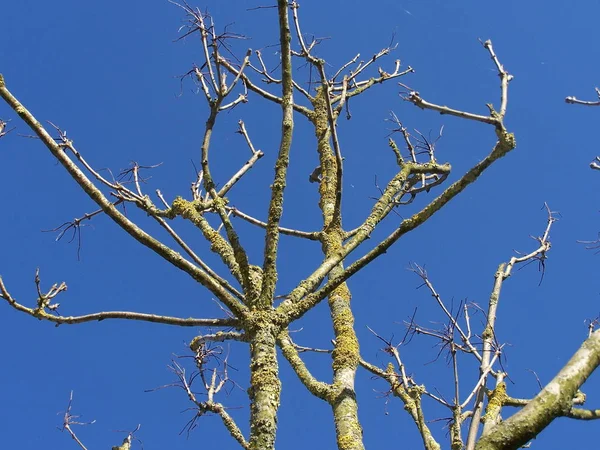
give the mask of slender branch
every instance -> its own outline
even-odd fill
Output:
[[[210,49],[211,45],[208,41],[209,31],[205,25],[204,16],[200,10],[195,10],[184,2],[183,6],[171,0],[168,1],[184,9],[191,18],[190,22],[192,23],[190,32],[183,36],[185,36],[196,31],[200,32],[203,53],[206,66],[209,72],[209,76],[214,92],[218,94],[220,91],[220,86],[215,75],[211,59],[211,53]]]
[[[125,188],[120,184],[110,182],[100,175],[98,171],[94,170],[90,164],[85,160],[80,152],[76,149],[72,140],[68,138],[66,132],[62,130],[57,126],[51,122],[48,123],[59,133],[59,138],[61,142],[61,146],[70,150],[78,160],[93,177],[108,187],[117,191],[122,191],[132,198],[138,198],[138,196],[130,190]]]
[[[236,289],[225,279],[220,276],[197,255],[187,244],[169,225],[164,219],[160,217],[152,216],[172,237],[190,257],[199,266],[204,270],[229,292],[240,300],[244,301],[244,295]]]
[[[600,419],[600,409],[593,410],[577,408],[571,408],[565,416],[571,418],[579,420],[595,420]]]
[[[566,97],[565,100],[566,103],[583,105],[588,106],[599,106],[600,104],[600,100],[596,101],[586,101],[580,100],[575,97]]]
[[[435,289],[429,278],[427,273],[424,268],[416,264],[412,264],[411,270],[419,276],[427,287],[436,301],[438,305],[451,322],[453,329],[458,331],[462,341],[473,355],[481,362],[482,357],[470,340],[470,336],[463,331],[455,316],[450,312],[442,301],[441,297]]]
[[[276,263],[278,250],[280,221],[283,213],[283,197],[286,184],[294,124],[293,111],[293,94],[291,48],[291,36],[288,15],[288,5],[286,0],[278,0],[281,59],[282,81],[282,102],[281,137],[278,155],[275,165],[275,175],[272,183],[265,240],[265,245],[263,267],[263,279],[261,293],[261,301],[263,308],[271,305],[274,294],[277,277],[277,268]]]
[[[245,342],[249,339],[245,333],[234,331],[228,331],[226,332],[220,331],[213,334],[206,334],[198,336],[192,339],[189,345],[190,349],[194,352],[198,352],[207,342],[222,342],[230,340],[241,342]]]
[[[421,396],[424,392],[424,387],[415,385],[413,386],[406,386],[401,382],[400,378],[393,370],[391,363],[385,371],[361,358],[360,363],[361,366],[375,375],[381,377],[389,383],[393,395],[399,397],[405,405],[405,409],[408,411],[419,431],[423,441],[424,446],[426,450],[439,450],[442,448],[433,437],[425,419],[423,413],[421,406]]]
[[[320,240],[321,232],[308,232],[282,227],[277,228],[281,234],[317,241]],[[267,223],[259,220],[255,218],[244,213],[238,209],[234,207],[227,207],[228,210],[232,212],[234,216],[238,217],[254,225],[256,225],[266,229]]]
[[[480,377],[484,377],[485,373],[491,369],[490,359],[494,352],[493,348],[496,334],[495,329],[495,323],[500,296],[504,281],[511,275],[513,269],[516,264],[523,263],[537,259],[543,263],[547,253],[550,249],[551,245],[549,238],[550,232],[552,225],[556,220],[551,211],[546,205],[548,216],[547,225],[542,236],[537,239],[539,245],[534,251],[520,257],[512,257],[509,262],[500,264],[496,272],[494,284],[491,295],[490,295],[486,326],[482,334],[483,345],[482,354],[482,359],[480,365]],[[485,377],[483,381],[480,385],[475,401],[471,423],[469,428],[466,446],[467,450],[475,449],[477,444],[477,437],[480,425],[486,388],[486,382]],[[484,431],[489,430],[489,425],[486,420]]]
[[[319,61],[309,53],[312,47],[310,48],[306,46],[303,35],[300,28],[300,24],[298,14],[298,9],[300,5],[296,2],[292,1],[290,5],[292,12],[293,21],[296,32],[296,35],[300,44],[302,51],[301,56],[305,58],[312,63],[316,63]]]
[[[251,80],[246,74],[242,74],[241,77],[242,80],[249,90],[254,92],[264,98],[268,100],[281,105],[283,102],[282,98],[267,91],[261,88],[251,81]],[[304,116],[309,117],[311,113],[310,109],[292,102],[292,108]],[[237,74],[239,70],[226,60],[222,59],[221,63],[229,72],[233,74]]]
[[[222,373],[218,377],[216,368],[211,371],[210,381],[206,381],[202,371],[200,372],[201,378],[204,382],[204,388],[206,389],[207,401],[199,401],[192,387],[194,380],[198,377],[192,376],[188,379],[184,368],[174,361],[169,367],[174,374],[178,377],[179,383],[170,386],[176,386],[182,388],[186,393],[190,401],[196,405],[196,415],[188,423],[187,427],[190,431],[194,426],[197,419],[207,413],[212,413],[219,416],[232,437],[245,449],[249,449],[250,445],[233,418],[228,414],[224,405],[214,400],[215,395],[221,391],[229,379],[227,369],[227,361],[223,362],[225,367]]]
[[[488,375],[492,372],[494,366],[501,354],[499,351],[496,351],[492,359],[484,371],[480,376],[478,381],[470,393],[461,404],[461,408],[465,408],[469,403],[474,396],[478,393],[480,387],[484,385]]]
[[[241,66],[233,81],[223,95],[225,97],[232,91],[239,80],[244,70],[249,63],[249,59],[252,53],[252,49],[248,49],[245,56]],[[223,58],[219,58],[219,63],[220,61]]]
[[[131,320],[148,322],[185,327],[209,326],[214,327],[236,327],[239,322],[233,318],[183,318],[144,313],[123,311],[113,311],[101,312],[76,316],[60,316],[47,312],[46,308],[55,305],[48,305],[44,308],[39,306],[36,308],[29,308],[17,302],[9,293],[1,277],[0,278],[0,297],[6,300],[10,306],[35,318],[52,322],[58,325],[65,324],[76,324],[113,319]],[[57,309],[57,307],[50,309],[52,311]],[[67,290],[65,284],[63,290]]]
[[[285,330],[280,333],[278,337],[277,342],[281,349],[283,355],[290,364],[293,369],[300,380],[309,391],[315,396],[326,401],[331,402],[332,386],[326,383],[319,381],[312,375],[299,354],[299,353],[289,335],[289,331]]]
[[[571,104],[576,104],[588,106],[599,106],[600,104],[600,90],[599,88],[595,88],[595,89],[598,99],[597,101],[590,101],[580,100],[573,96],[569,96],[565,98],[565,102]]]
[[[233,175],[231,179],[219,190],[218,195],[220,197],[224,197],[227,193],[242,177],[245,173],[251,169],[258,160],[264,156],[264,153],[260,150],[256,150],[253,145],[251,141],[244,123],[241,119],[238,123],[239,127],[238,133],[243,135],[244,138],[252,153],[252,156],[237,173]]]
[[[498,125],[499,119],[491,116],[484,116],[470,113],[431,103],[423,99],[417,91],[411,91],[406,99],[406,100],[412,103],[416,106],[422,109],[429,109],[440,113],[459,117],[465,119],[477,121],[493,125]]]
[[[209,153],[212,134],[215,126],[220,105],[224,97],[219,95],[214,103],[211,105],[209,117],[206,122],[201,148],[201,162],[204,186],[207,193],[212,199],[212,206],[218,214],[225,229],[228,240],[228,245],[219,247],[213,246],[214,249],[228,265],[233,274],[242,285],[247,295],[251,290],[251,285],[249,264],[248,257],[245,250],[240,243],[239,237],[233,226],[225,209],[225,200],[217,193],[215,184],[210,170],[209,157]],[[198,216],[198,223],[207,229],[208,224],[204,218]],[[233,254],[233,262],[229,256],[229,249]],[[216,240],[220,236],[217,232],[214,236]]]
[[[355,57],[350,60],[340,67],[336,73],[335,73],[331,79],[332,82],[335,82],[339,75],[352,64],[356,63],[356,62],[360,56],[359,52]]]
[[[410,73],[414,73],[416,71],[409,65],[406,70],[400,71],[400,60],[396,60],[396,66],[394,72],[388,73],[379,68],[380,77],[373,77],[368,80],[353,83],[352,88],[347,90],[346,99],[349,99],[363,93],[367,90],[374,86],[396,78],[402,77]],[[343,91],[343,86],[336,86],[332,89],[335,92]],[[337,102],[340,98],[340,96],[336,96],[332,101]],[[336,106],[336,110],[341,110],[340,105]],[[352,77],[348,77],[348,83],[349,85]]]
[[[508,83],[514,78],[504,68],[494,51],[491,40],[487,40],[481,44],[487,49],[490,54],[491,59],[493,60],[498,72],[499,76],[501,80],[501,106],[499,112],[500,117],[502,120],[505,116],[507,108],[508,96]]]
[[[241,103],[246,103],[248,102],[247,93],[243,93],[245,94],[239,94],[237,98],[234,100],[226,104],[221,104],[218,109],[219,111],[220,112],[228,109],[232,109],[236,106]]]
[[[245,173],[251,169],[258,160],[264,156],[263,152],[259,150],[253,154],[251,158],[247,161],[241,169],[233,175],[231,179],[218,191],[217,196],[221,197],[225,196],[230,189],[242,178]]]
[[[375,54],[365,63],[361,61],[356,69],[352,71],[349,77],[349,81],[354,80],[368,67],[382,57],[387,55],[396,48],[396,44],[394,47],[387,47],[381,50]]]
[[[508,83],[514,78],[504,68],[500,62],[493,49],[492,42],[488,40],[483,43],[484,48],[486,48],[495,64],[501,81],[501,106],[499,112],[495,112],[491,104],[487,105],[490,110],[490,116],[484,116],[470,113],[431,103],[423,99],[417,91],[411,91],[405,99],[422,109],[430,109],[438,112],[441,114],[446,114],[455,116],[470,120],[478,121],[494,125],[498,128],[502,122],[506,114],[508,95]]]
[[[71,391],[67,408],[64,414],[63,419],[63,430],[65,430],[69,433],[71,437],[77,444],[82,450],[87,450],[87,448],[77,436],[71,427],[71,425],[89,425],[95,423],[95,420],[87,423],[83,423],[76,420],[80,416],[76,416],[71,413],[73,398],[73,391]]]

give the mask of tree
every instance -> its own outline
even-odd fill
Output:
[[[442,324],[425,325],[435,312],[402,308],[407,327],[396,326],[397,339],[381,331],[381,316],[368,334],[384,343],[383,351],[392,357],[390,364],[374,361],[373,352],[359,351],[356,318],[357,286],[367,270],[382,263],[385,253],[412,231],[426,227],[487,170],[516,147],[515,137],[504,121],[509,112],[508,93],[512,78],[489,40],[481,41],[480,52],[488,55],[499,78],[500,96],[482,113],[436,103],[405,79],[414,69],[397,61],[386,66],[384,57],[395,50],[393,43],[362,62],[358,55],[336,66],[327,64],[320,54],[321,39],[302,34],[299,4],[279,1],[277,9],[277,50],[274,54],[246,51],[245,56],[235,58],[245,41],[229,27],[219,28],[205,11],[184,4],[178,5],[188,17],[181,36],[199,41],[201,60],[180,78],[184,88],[192,80],[209,107],[190,195],[177,195],[176,187],[164,187],[149,196],[149,175],[159,171],[154,162],[138,161],[118,174],[96,168],[59,122],[41,123],[15,95],[9,76],[0,79],[0,95],[98,208],[54,229],[59,239],[73,236],[79,253],[82,226],[104,215],[137,241],[204,288],[201,310],[209,310],[207,292],[217,301],[219,316],[214,318],[194,310],[172,315],[116,311],[71,316],[63,282],[44,290],[44,272],[36,272],[37,301],[18,301],[8,280],[0,284],[2,299],[19,312],[61,325],[122,319],[204,329],[190,341],[191,358],[174,358],[170,367],[178,387],[182,388],[194,407],[187,431],[203,426],[200,415],[217,414],[229,434],[244,448],[263,449],[274,448],[284,375],[278,356],[282,356],[306,389],[302,395],[317,398],[329,407],[338,449],[363,448],[362,423],[354,377],[363,369],[384,380],[387,395],[397,397],[416,427],[425,448],[440,448],[444,435],[428,421],[447,416],[451,448],[517,448],[528,443],[557,418],[595,419],[599,412],[581,407],[586,397],[579,389],[600,362],[600,337],[591,319],[588,337],[539,392],[530,392],[527,399],[517,398],[506,385],[505,348],[495,322],[504,282],[518,265],[536,261],[543,273],[550,244],[549,233],[558,215],[546,207],[547,225],[532,248],[498,265],[491,294],[485,302],[447,302],[438,293],[425,268],[417,264],[410,266],[440,307]],[[377,170],[375,197],[365,211],[357,207],[352,181],[373,188],[367,162],[372,153],[344,136],[344,118],[352,124],[361,116],[361,100],[381,86],[400,92],[403,102],[453,118],[448,127],[464,120],[486,128],[494,142],[463,170],[442,161],[437,152],[443,132],[415,132],[393,112],[388,123],[390,148],[385,165]],[[278,108],[258,110],[272,135],[257,134],[241,120],[236,131],[249,150],[245,163],[234,168],[232,158],[212,136],[231,110],[244,116],[243,103],[273,103]],[[406,364],[407,344],[428,337],[440,346],[428,357],[448,362],[449,376],[435,376],[432,388],[420,369]],[[249,430],[242,423],[244,416],[228,408],[227,387],[248,386]],[[288,206],[287,195],[293,188],[318,201],[320,221],[307,216],[306,206]],[[316,329],[325,322],[306,319],[305,315],[330,317],[331,346]],[[308,241],[321,250],[319,257],[298,261]],[[196,250],[199,230],[217,259]],[[294,144],[300,131],[315,137],[300,142],[317,150],[310,153]],[[75,419],[69,402],[63,425],[72,435]],[[246,204],[243,189],[260,192],[264,200]],[[95,137],[114,147],[110,125]],[[285,255],[284,238],[302,240],[290,253]],[[284,222],[283,212],[301,221],[303,231]],[[389,276],[375,280],[404,296]],[[231,371],[249,364],[248,381]],[[128,448],[137,434],[128,432],[120,448]],[[310,367],[310,352],[318,353],[319,368]],[[418,252],[419,259],[436,258],[435,253]],[[257,172],[266,159],[274,170]],[[297,322],[307,327],[307,331],[295,334]],[[504,421],[509,406],[520,408]],[[442,238],[430,248],[442,252]],[[114,370],[128,372],[136,370],[128,365]],[[242,362],[244,348],[249,352],[248,363]],[[330,357],[331,373],[322,367]],[[387,262],[399,270],[403,263]],[[472,212],[469,221],[481,219]]]

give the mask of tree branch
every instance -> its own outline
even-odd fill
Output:
[[[57,324],[57,326],[63,324],[75,324],[112,319],[132,320],[187,327],[207,326],[216,327],[238,327],[238,321],[233,318],[183,318],[160,315],[135,312],[121,311],[113,311],[101,312],[77,316],[60,316],[52,314],[46,311],[48,306],[52,306],[51,311],[56,310],[59,304],[42,306],[38,298],[38,308],[29,308],[17,302],[9,293],[1,277],[0,278],[0,298],[4,299],[14,308],[40,320],[46,320]],[[63,290],[67,290],[65,284]]]
[[[60,145],[55,141],[35,118],[12,94],[6,87],[4,79],[0,73],[0,95],[4,100],[36,134],[88,196],[102,208],[107,215],[133,238],[159,255],[167,261],[188,274],[194,279],[207,288],[237,316],[241,315],[247,310],[244,306],[214,279],[173,250],[144,231],[117,210],[114,206],[104,195],[70,159]]]
[[[499,450],[518,449],[534,438],[556,418],[572,414],[576,416],[589,416],[589,414],[578,412],[573,412],[572,401],[578,390],[592,373],[600,364],[600,330],[597,330],[585,341],[569,361],[549,383],[522,409],[506,420],[498,424],[486,435],[481,438],[475,448],[479,450]]]
[[[480,162],[474,166],[456,182],[451,185],[438,197],[417,213],[408,219],[403,220],[396,230],[365,255],[350,265],[338,276],[331,279],[322,287],[317,292],[311,293],[315,286],[323,280],[324,276],[355,248],[361,242],[369,236],[371,229],[371,224],[365,223],[363,233],[359,232],[344,247],[344,251],[338,256],[331,258],[323,263],[310,277],[303,281],[277,309],[290,322],[299,318],[328,295],[338,286],[363,268],[372,261],[383,254],[401,237],[424,223],[451,200],[477,179],[488,167],[511,151],[517,145],[513,134],[507,132],[503,127],[497,131],[498,141],[491,152]]]
[[[442,448],[433,437],[425,419],[424,418],[421,406],[421,396],[425,387],[416,385],[410,386],[405,386],[402,381],[399,375],[395,373],[391,363],[385,371],[361,358],[360,363],[361,366],[375,375],[381,377],[389,383],[393,395],[401,399],[418,429],[423,441],[425,450],[439,450]]]
[[[291,35],[288,14],[288,4],[286,0],[278,0],[279,22],[281,53],[282,87],[282,101],[281,138],[278,156],[275,165],[275,173],[273,182],[271,186],[271,199],[269,205],[265,242],[263,269],[263,278],[260,301],[262,307],[266,307],[271,305],[274,294],[277,277],[277,268],[276,264],[279,238],[279,226],[283,211],[283,197],[287,179],[287,172],[294,128],[293,107],[293,94],[291,48]]]
[[[310,240],[316,241],[320,240],[321,232],[308,232],[282,227],[277,228],[281,234],[302,238]],[[234,216],[238,217],[254,225],[256,225],[262,228],[267,228],[267,223],[259,220],[249,215],[244,213],[235,207],[227,207],[228,210],[232,212]]]
[[[593,410],[577,408],[573,408],[564,416],[571,418],[579,420],[595,420],[600,419],[600,409]]]
[[[299,379],[309,391],[315,396],[321,399],[329,402],[331,401],[332,387],[328,384],[317,380],[310,372],[300,356],[291,339],[287,330],[280,332],[277,341],[285,358],[289,362]]]

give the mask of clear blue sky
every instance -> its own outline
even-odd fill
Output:
[[[430,101],[482,114],[488,101],[498,104],[498,80],[492,62],[476,39],[491,39],[503,64],[516,78],[511,82],[506,127],[516,134],[518,148],[421,228],[402,239],[392,250],[350,281],[363,357],[382,366],[388,362],[379,342],[366,331],[367,324],[385,336],[403,336],[403,323],[418,306],[417,319],[424,325],[441,318],[429,294],[417,288],[420,280],[405,269],[410,261],[425,264],[436,287],[448,302],[467,299],[485,306],[497,265],[518,250],[530,251],[545,225],[544,201],[563,215],[552,231],[552,247],[543,284],[535,264],[515,273],[503,290],[497,330],[500,341],[508,343],[504,365],[515,384],[509,384],[510,395],[529,398],[538,391],[533,369],[543,383],[549,381],[586,337],[585,320],[599,315],[598,258],[575,241],[594,238],[600,228],[598,194],[600,175],[586,168],[598,151],[597,122],[600,110],[564,104],[565,95],[592,98],[600,69],[597,55],[599,6],[593,2],[507,2],[386,0],[375,1],[302,1],[303,31],[327,38],[317,52],[336,68],[359,52],[366,58],[394,40],[398,50],[380,65],[390,71],[396,57],[417,71],[402,80]],[[153,172],[146,191],[160,188],[168,199],[188,194],[207,110],[204,97],[193,92],[193,86],[175,78],[202,60],[197,39],[175,43],[183,11],[165,1],[44,2],[25,0],[4,3],[0,12],[1,71],[14,94],[39,118],[61,125],[93,166],[118,171],[134,160],[142,164],[164,163]],[[166,368],[172,353],[184,354],[189,340],[199,331],[150,324],[110,321],[58,328],[23,315],[0,305],[0,382],[2,447],[69,449],[77,446],[57,430],[71,389],[75,392],[74,412],[97,423],[77,430],[89,449],[109,448],[139,423],[144,449],[238,448],[216,417],[204,417],[189,438],[177,435],[191,416],[184,393],[174,389],[143,392],[174,381]],[[17,136],[28,131],[3,103],[0,116],[19,128],[0,140],[1,255],[0,272],[12,295],[29,306],[35,302],[34,271],[39,266],[44,286],[65,280],[70,290],[60,297],[62,314],[72,315],[104,310],[131,310],[183,316],[214,316],[220,313],[208,293],[127,236],[105,217],[97,217],[83,230],[80,262],[75,244],[54,241],[55,234],[40,232],[97,209],[38,141]],[[453,163],[453,180],[487,153],[495,139],[492,128],[417,109],[399,98],[396,83],[380,86],[352,102],[353,120],[340,123],[340,140],[346,158],[344,223],[351,229],[364,217],[378,192],[374,180],[384,185],[394,169],[394,159],[387,146],[388,114],[391,109],[410,127],[426,133],[445,127],[437,158]],[[251,95],[249,103],[221,116],[213,146],[214,174],[222,184],[250,155],[236,129],[237,120],[244,119],[256,146],[267,154],[230,195],[233,205],[264,219],[279,126],[279,109]],[[282,360],[283,389],[278,449],[333,448],[335,443],[329,406],[307,394]],[[385,406],[385,385],[361,371],[356,381],[367,448],[420,448],[417,432],[397,399]],[[316,188],[306,180],[317,160],[312,132],[298,117],[283,225],[313,231],[319,224]],[[218,24],[252,38],[234,45],[241,56],[248,46],[275,60],[277,36],[275,9],[246,10],[267,3],[256,1],[208,2],[196,6],[208,7]],[[450,371],[443,358],[431,364],[438,350],[423,336],[401,350],[408,369],[418,382],[445,392]],[[282,240],[279,294],[287,292],[320,262],[319,244]],[[597,424],[564,420],[558,420],[533,443],[537,449],[587,448],[597,440]],[[220,397],[247,433],[247,352],[243,346],[231,346],[230,362],[238,369],[232,395]],[[319,308],[298,324],[297,343],[327,347],[331,336],[326,309]],[[262,249],[261,232],[241,226],[242,238],[257,263]],[[329,380],[329,358],[310,354],[307,360],[316,375]],[[600,408],[599,377],[595,374],[585,387],[590,407]],[[185,235],[203,256],[209,251],[191,228],[182,224]],[[392,215],[372,241],[390,231],[400,219]],[[432,404],[425,409],[429,420],[449,415]],[[472,363],[464,362],[465,380],[477,376]],[[434,425],[436,437],[446,446],[445,430]],[[131,207],[128,214],[158,231]],[[404,217],[415,209],[399,210]]]

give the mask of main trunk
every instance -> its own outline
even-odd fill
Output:
[[[277,423],[277,412],[280,402],[281,383],[279,379],[276,349],[276,341],[275,334],[268,325],[260,328],[253,333],[250,342],[251,361],[250,368],[251,372],[249,394],[251,402],[251,409],[250,424],[251,428],[250,445],[250,450],[269,450],[274,449]]]

